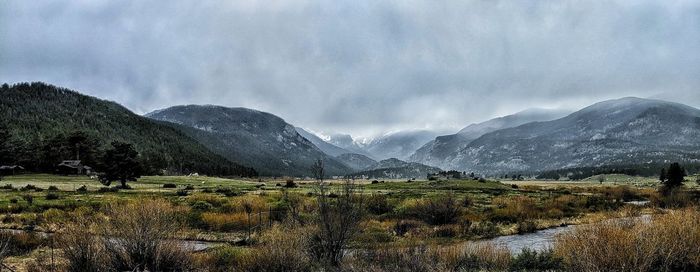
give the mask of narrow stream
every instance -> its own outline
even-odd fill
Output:
[[[542,230],[532,233],[517,235],[510,235],[497,237],[483,241],[495,243],[495,245],[507,247],[512,254],[517,254],[526,248],[537,251],[542,251],[551,247],[556,237],[561,234],[574,230],[579,227],[590,225],[591,224],[586,224],[582,225],[570,225]],[[639,220],[647,223],[651,218],[651,215],[643,215],[638,217],[626,218],[620,218],[610,219],[594,224],[598,224],[608,222],[616,222],[626,220]]]

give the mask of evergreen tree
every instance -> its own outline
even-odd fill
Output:
[[[138,159],[138,152],[133,148],[131,144],[115,141],[111,143],[112,148],[107,149],[103,157],[103,169],[104,173],[100,178],[103,184],[109,186],[114,181],[120,181],[122,188],[127,188],[126,182],[131,181],[136,181],[141,175],[142,169]]]
[[[664,184],[664,186],[668,189],[676,188],[677,187],[682,186],[682,182],[684,181],[684,177],[686,176],[685,171],[680,165],[681,164],[675,162],[670,165],[666,174],[666,178],[667,178]]]
[[[71,155],[70,159],[81,160],[83,165],[88,165],[92,166],[96,164],[96,156],[98,152],[99,145],[99,140],[95,137],[91,135],[84,131],[73,131],[66,139],[66,144],[67,148]]]

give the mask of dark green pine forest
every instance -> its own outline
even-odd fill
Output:
[[[258,175],[254,169],[230,161],[212,152],[173,125],[149,119],[135,114],[119,104],[80,94],[70,90],[43,83],[19,83],[13,85],[3,84],[0,89],[0,132],[6,139],[0,148],[0,164],[14,164],[24,166],[28,171],[43,172],[53,172],[57,164],[64,160],[80,158],[84,164],[99,168],[100,164],[99,159],[111,142],[116,141],[132,144],[139,153],[139,159],[146,174],[177,173],[181,174],[194,173],[221,176],[253,176]]]

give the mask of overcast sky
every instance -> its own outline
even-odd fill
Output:
[[[597,101],[625,96],[656,97],[700,107],[700,1],[646,0],[614,1],[491,1],[379,1],[375,0],[327,1],[111,1],[89,0],[82,1],[2,0],[0,4],[0,82],[43,81],[120,103],[139,114],[178,104],[211,104],[248,107],[273,113],[289,122],[321,133],[341,132],[364,136],[402,129],[458,129],[471,123],[533,107],[576,109]]]

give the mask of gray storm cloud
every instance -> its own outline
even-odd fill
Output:
[[[124,104],[139,114],[176,104],[214,104],[255,108],[276,114],[293,123],[313,130],[367,135],[409,128],[456,129],[470,123],[532,107],[577,108],[600,100],[625,96],[656,97],[700,107],[700,1],[639,0],[628,1],[190,1],[39,1],[9,0],[0,2],[0,82],[44,81]]]

